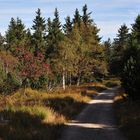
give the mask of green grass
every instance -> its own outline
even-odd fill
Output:
[[[121,89],[117,94],[117,95],[115,99],[116,103],[115,105],[115,109],[118,121],[118,126],[119,124],[120,129],[124,134],[127,138],[129,140],[140,140],[140,104],[139,102],[131,101],[127,98],[125,97],[127,97],[124,91]]]

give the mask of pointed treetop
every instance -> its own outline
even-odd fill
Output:
[[[114,39],[115,44],[117,44],[121,46],[123,46],[128,40],[129,34],[129,30],[127,26],[125,25],[127,24],[125,24],[121,25],[121,26],[118,30],[117,38]]]
[[[61,24],[59,18],[59,13],[56,7],[54,13],[54,18],[52,22],[52,26],[54,29],[55,30],[61,30],[60,27],[61,29]]]
[[[74,24],[78,24],[79,27],[81,23],[81,16],[78,9],[76,8],[73,21]]]
[[[34,25],[33,23],[32,29],[34,32],[33,31],[32,42],[34,43],[32,43],[34,47],[34,50],[35,54],[39,51],[44,54],[45,52],[46,40],[45,42],[46,32],[46,21],[44,17],[42,17],[41,12],[41,11],[38,7],[38,10],[36,12],[36,16],[34,20],[33,21]]]
[[[66,23],[64,24],[63,28],[65,33],[68,34],[72,31],[72,24],[73,24],[70,18],[70,16],[67,16],[65,20]]]
[[[55,8],[55,10],[54,14],[55,18],[59,18],[59,13],[57,8]]]
[[[37,31],[41,30],[39,31],[44,31],[46,28],[46,22],[45,17],[44,19],[41,15],[41,11],[38,7],[38,10],[36,12],[36,16],[34,20],[33,21],[34,25],[32,27],[33,30]]]
[[[82,19],[85,25],[90,24],[94,21],[90,18],[90,16],[92,12],[87,13],[87,9],[88,10],[86,3],[83,7],[82,12],[83,10],[83,14]]]

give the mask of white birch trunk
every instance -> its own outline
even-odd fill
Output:
[[[63,87],[64,91],[66,88],[65,81],[66,83],[65,78],[65,71],[63,67],[63,74],[62,78],[63,82]]]
[[[77,86],[81,85],[80,84],[80,75],[77,80]]]

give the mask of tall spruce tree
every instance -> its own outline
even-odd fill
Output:
[[[71,33],[72,29],[72,24],[73,24],[70,18],[70,16],[67,16],[65,20],[65,25],[64,23],[63,29],[65,34],[68,35]]]
[[[47,32],[48,30],[47,37],[47,49],[46,53],[47,57],[51,58],[49,59],[57,58],[58,53],[59,49],[58,47],[59,43],[62,39],[63,37],[61,36],[63,36],[62,32],[61,25],[59,18],[59,14],[57,9],[56,7],[54,14],[54,18],[52,22],[50,18],[49,17],[48,22],[47,26],[48,24]]]
[[[81,16],[78,9],[76,8],[74,16],[73,21],[74,24],[78,24],[79,27],[81,23]]]
[[[114,40],[113,47],[113,53],[111,63],[111,69],[114,75],[115,74],[120,75],[121,71],[122,73],[123,67],[123,59],[124,51],[127,47],[128,45],[129,35],[130,37],[129,32],[129,30],[125,24],[124,24],[119,28],[117,36]]]
[[[116,49],[115,47],[116,51],[120,51],[124,50],[127,46],[129,35],[129,31],[128,27],[124,24],[119,28],[117,36],[114,40],[114,43],[116,46],[115,45]]]
[[[83,10],[82,20],[86,26],[89,24],[90,24],[94,21],[90,18],[90,16],[92,12],[87,13],[88,8],[86,4],[83,6],[82,12]]]
[[[59,18],[59,14],[57,9],[56,7],[54,14],[54,19],[51,21],[52,20],[48,19],[48,27],[47,31],[48,29],[47,38],[47,44],[46,57],[49,59],[50,65],[52,72],[53,73],[55,78],[53,79],[57,82],[55,83],[60,83],[62,78],[61,79],[62,69],[59,69],[59,68],[61,64],[60,50],[61,50],[60,42],[63,40],[64,36],[62,32],[61,25]]]
[[[34,49],[35,53],[37,51],[43,52],[41,53],[45,54],[46,42],[46,37],[45,39],[46,35],[46,22],[45,17],[44,19],[41,15],[41,11],[39,8],[36,12],[36,16],[34,20],[33,21],[34,25],[33,23],[32,30],[34,31],[33,34],[32,39],[33,37],[32,44],[34,45]]]
[[[26,45],[26,41],[27,37],[26,34],[25,25],[23,24],[21,19],[17,18],[18,19],[11,18],[10,24],[6,33],[6,41],[7,45],[6,46],[7,50],[8,50],[14,54],[15,56],[15,52],[18,47],[24,46]]]
[[[107,41],[104,41],[103,46],[104,44],[105,57],[106,61],[108,65],[108,71],[109,69],[109,65],[111,60],[112,52],[112,43],[110,38],[109,37]]]

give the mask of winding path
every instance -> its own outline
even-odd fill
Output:
[[[77,117],[77,118],[70,123],[66,124],[66,128],[62,135],[61,139],[59,140],[125,140],[121,133],[117,127],[115,120],[115,118],[113,112],[113,99],[115,95],[115,90],[116,92],[117,88],[114,88],[104,91],[97,96],[96,96],[94,100],[92,100],[89,104]]]

